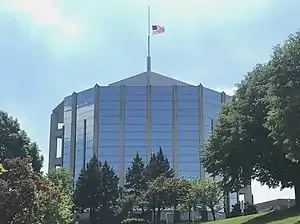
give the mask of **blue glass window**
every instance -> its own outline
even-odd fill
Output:
[[[101,103],[100,102],[100,106],[102,102],[108,102],[110,105],[113,102],[118,102],[120,101],[121,93],[121,87],[119,86],[101,86],[99,89],[99,99]]]
[[[125,144],[125,146],[140,147],[146,147],[146,142],[145,138],[141,139],[126,139]]]
[[[93,149],[92,144],[93,146],[94,124],[94,89],[88,89],[88,90],[81,92],[77,94],[77,106],[76,129],[76,133],[75,154],[76,158],[75,161],[75,177],[77,177],[81,170],[84,166],[84,164],[88,163],[93,154]],[[86,128],[84,131],[84,124],[86,121]],[[84,137],[86,138],[84,142]],[[85,162],[84,160],[85,157]]]
[[[178,172],[179,176],[183,176],[187,178],[195,178],[200,177],[200,170],[199,147],[199,91],[199,87],[181,87],[177,89],[177,116],[178,130],[177,134],[178,154]]]
[[[156,102],[152,101],[151,104],[151,109],[154,110],[172,110],[173,106],[171,102],[167,103],[169,102]]]
[[[93,105],[94,103],[94,88],[93,88],[77,93],[77,108],[84,107],[88,105]]]
[[[120,154],[120,150],[119,146],[115,147],[117,146],[101,146],[99,147],[98,156],[99,154],[101,158],[102,154],[104,156],[118,156]]]

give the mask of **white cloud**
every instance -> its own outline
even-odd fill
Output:
[[[59,32],[64,35],[70,37],[76,37],[79,31],[77,22],[73,18],[69,18],[63,14],[63,12],[54,4],[53,0],[10,0],[10,7],[18,14],[22,14],[26,16],[34,23],[39,26],[44,26],[52,29]]]
[[[10,0],[5,3],[1,3],[0,6],[5,13],[16,18],[18,22],[24,26],[27,33],[33,38],[37,37],[41,39],[55,41],[57,42],[62,41],[66,41],[66,38],[68,41],[77,40],[80,36],[80,32],[79,23],[77,19],[69,15],[68,15],[52,0]]]
[[[255,181],[253,181],[252,184],[252,191],[254,198],[254,203],[258,203],[276,199],[293,199],[295,198],[294,193],[294,189],[288,189],[280,190],[280,188],[271,189],[266,186],[262,186],[259,182]]]
[[[231,96],[234,95],[234,94],[237,89],[234,85],[233,87],[220,87],[212,88],[215,90],[220,92],[224,91],[226,94]]]

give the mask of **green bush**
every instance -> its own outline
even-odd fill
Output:
[[[246,202],[245,205],[244,211],[244,215],[258,214],[256,213],[258,213],[257,208],[256,206],[250,203]]]
[[[242,212],[240,207],[240,203],[236,203],[238,204],[232,205],[232,210],[230,214],[230,218],[231,217],[234,218],[232,217],[237,217],[242,215]]]
[[[138,218],[128,218],[130,219],[126,219],[122,221],[122,224],[148,224],[148,222],[146,220]]]

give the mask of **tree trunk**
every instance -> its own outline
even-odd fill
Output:
[[[213,218],[214,222],[216,219],[214,207],[211,207],[211,211]]]
[[[191,206],[189,206],[188,211],[188,222],[191,223]]]
[[[162,208],[158,207],[157,211],[157,215],[156,219],[157,217],[157,222],[155,223],[159,224],[160,222],[161,213],[161,209]]]
[[[95,222],[95,211],[94,207],[91,206],[90,209],[90,217],[89,218],[90,224],[94,224]]]
[[[155,208],[154,206],[152,213],[153,213],[152,216],[152,221],[153,219],[152,223],[155,224],[156,222],[156,213]]]
[[[145,211],[144,206],[141,206],[141,217],[145,220],[146,220],[145,213]]]
[[[298,183],[299,184],[295,184],[294,188],[295,194],[295,206],[298,208],[300,208],[300,184]]]

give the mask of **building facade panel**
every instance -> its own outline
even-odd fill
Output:
[[[173,90],[172,86],[151,86],[150,118],[151,142],[151,148],[152,152],[158,151],[161,147],[171,166],[173,163],[173,104]],[[165,128],[160,129],[162,125]]]
[[[124,158],[125,164],[124,173],[131,164],[137,152],[143,159],[146,163],[146,126],[147,120],[146,122],[147,98],[147,86],[124,86],[124,97],[125,101],[124,108],[125,112],[124,115],[124,136],[125,154]]]
[[[221,93],[211,90],[207,88],[203,88],[203,95],[204,101],[203,99],[204,107],[203,109],[204,113],[204,133],[205,139],[207,138],[213,129],[213,125],[218,116],[219,111],[220,113],[222,103],[221,100]]]
[[[150,149],[152,152],[157,151],[162,148],[170,163],[176,170],[177,175],[186,177],[197,178],[202,175],[200,162],[201,148],[201,137],[199,125],[202,110],[203,116],[204,141],[213,129],[213,124],[217,117],[221,107],[221,93],[203,87],[203,109],[199,101],[200,97],[199,86],[151,86],[151,91],[148,91],[148,86],[103,86],[99,88],[99,105],[98,124],[99,130],[97,147],[98,157],[100,161],[108,161],[117,173],[123,174],[130,165],[137,151],[146,163],[147,159],[147,118],[149,123],[150,137]],[[75,177],[77,177],[85,162],[90,160],[93,156],[94,120],[94,100],[95,96],[94,88],[77,94],[76,120],[75,171]],[[72,97],[65,98],[64,125],[64,147],[63,166],[67,168],[70,167],[70,142],[72,114]],[[120,149],[124,148],[124,155],[122,155]],[[174,164],[174,158],[176,158],[176,167]],[[147,117],[147,110],[149,110],[149,117]],[[150,103],[147,107],[147,99]]]
[[[105,87],[100,86],[99,91],[99,122],[98,151],[98,159],[102,162],[107,161],[113,168],[117,173],[120,171],[120,150],[119,152],[120,144],[120,132],[121,124],[120,126],[121,116],[121,86]]]
[[[62,154],[63,160],[63,167],[69,170],[70,168],[70,164],[71,138],[71,132],[72,114],[72,96],[68,96],[70,97],[66,97],[64,101],[64,136],[63,141],[64,139],[63,148],[64,146],[63,152],[63,156]]]
[[[199,141],[199,102],[198,87],[194,86],[187,87],[177,87],[176,98],[176,112],[177,126],[178,164],[178,176],[181,176],[191,178],[196,178],[200,177],[200,156],[199,152],[200,148]]]
[[[77,179],[82,169],[90,160],[93,156],[93,140],[94,132],[93,134],[94,128],[94,88],[83,91],[77,94],[76,119],[76,132],[75,137],[76,135],[75,154],[75,174],[74,172],[75,179]]]

